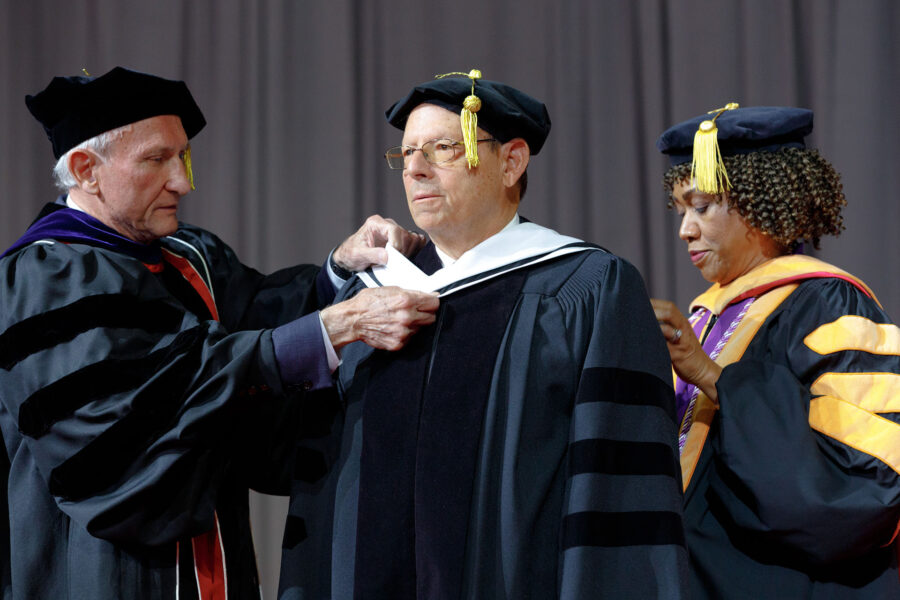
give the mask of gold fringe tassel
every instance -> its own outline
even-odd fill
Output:
[[[437,79],[455,75],[462,75],[470,78],[472,82],[471,94],[465,98],[460,115],[461,127],[462,127],[464,147],[469,168],[478,167],[479,161],[477,150],[477,126],[478,121],[476,113],[481,109],[482,103],[480,99],[475,94],[475,80],[482,77],[481,71],[473,68],[469,73],[455,72],[435,76]]]
[[[191,190],[195,190],[194,181],[192,170],[191,153],[190,147],[187,147],[184,152],[183,159],[182,159],[184,163],[187,177],[190,184]]]
[[[477,151],[477,128],[478,118],[476,113],[481,107],[481,100],[473,94],[466,97],[461,112],[461,122],[466,155],[469,167],[477,167],[479,163]]]
[[[716,113],[712,119],[703,121],[695,134],[693,145],[693,157],[691,173],[691,178],[700,192],[711,194],[720,194],[731,187],[722,157],[717,138],[718,131],[715,121],[724,111],[739,108],[739,103],[729,103],[725,107],[708,112],[709,114]]]

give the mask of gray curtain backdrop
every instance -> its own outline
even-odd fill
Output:
[[[208,0],[135,2],[120,0],[0,0],[0,247],[11,245],[55,192],[51,184],[52,153],[42,130],[25,109],[23,95],[41,90],[54,75],[102,74],[116,64],[186,81],[210,123],[192,142],[196,189],[183,204],[181,219],[215,230],[249,264],[266,271],[300,262],[320,263],[330,249],[357,228],[368,214],[378,213],[410,226],[400,175],[387,169],[381,154],[399,141],[400,133],[384,123],[383,111],[414,84],[440,73],[480,68],[486,78],[505,81],[545,101],[554,126],[544,150],[530,162],[529,191],[519,212],[534,221],[599,244],[635,263],[653,295],[675,300],[683,308],[707,286],[690,263],[659,183],[667,162],[654,149],[655,138],[669,125],[734,100],[744,105],[797,105],[815,110],[815,129],[810,140],[842,173],[848,202],[843,236],[825,239],[820,256],[866,280],[895,319],[900,318],[900,206],[898,202],[900,143],[900,3],[896,0],[496,0],[437,2],[418,0]],[[285,500],[254,496],[254,524],[267,597],[274,597]]]

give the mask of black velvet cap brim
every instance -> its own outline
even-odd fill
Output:
[[[518,137],[525,139],[532,155],[536,155],[542,147],[550,130],[551,124],[546,106],[534,98],[506,84],[481,79],[475,81],[475,95],[481,99],[482,105],[477,114],[479,127],[503,143]],[[472,91],[471,79],[464,77],[448,77],[427,82],[414,87],[408,95],[391,106],[385,113],[388,122],[399,129],[404,129],[410,112],[423,103],[434,104],[458,114],[462,109],[464,100]]]
[[[110,130],[151,117],[163,115],[179,115],[187,137],[192,138],[205,126],[206,121],[184,82],[170,80],[120,67],[116,67],[100,77],[55,77],[45,89],[34,95],[28,95],[25,100],[29,111],[43,126],[52,144],[54,155],[57,159],[83,141]]]

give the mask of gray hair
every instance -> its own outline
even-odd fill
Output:
[[[69,160],[72,153],[78,151],[89,150],[103,158],[108,157],[110,148],[114,142],[122,138],[126,131],[131,128],[131,124],[107,131],[82,142],[68,151],[59,158],[53,170],[53,176],[56,187],[64,192],[79,184],[69,169]]]

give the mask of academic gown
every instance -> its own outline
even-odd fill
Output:
[[[9,534],[1,597],[16,599],[150,599],[197,598],[190,539],[219,525],[219,552],[224,551],[228,599],[258,598],[259,585],[248,518],[248,487],[286,494],[295,427],[309,382],[283,382],[274,354],[271,328],[314,310],[333,290],[318,299],[315,266],[299,266],[265,276],[241,264],[229,247],[207,231],[186,225],[157,245],[129,244],[88,216],[55,203],[42,212],[44,229],[30,232],[0,260],[0,426],[10,462],[8,477]],[[314,333],[321,340],[317,316]]]
[[[685,484],[685,517],[691,561],[691,592],[694,599],[900,599],[896,537],[900,507],[900,332],[861,281],[826,263],[803,255],[776,258],[724,287],[716,285],[692,303],[695,328],[701,340],[714,326],[731,327],[733,333],[723,346],[717,362],[724,367],[717,385],[719,408],[700,392],[681,459]],[[749,301],[744,316],[737,325],[728,309]],[[715,324],[709,323],[709,314],[719,317]]]
[[[280,599],[524,599],[681,598],[686,584],[686,557],[681,518],[682,501],[668,356],[640,276],[630,264],[601,249],[587,246],[581,251],[522,268],[507,267],[445,287],[435,324],[420,330],[400,352],[375,351],[359,343],[345,347],[338,380],[343,402],[331,430],[303,440],[298,456],[318,457],[319,470],[304,469],[298,461],[284,541]],[[441,266],[431,243],[413,259],[420,269],[430,274]],[[342,290],[344,297],[359,291],[359,280]]]

